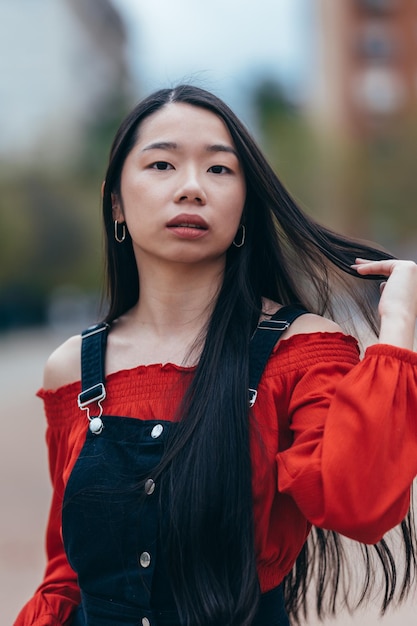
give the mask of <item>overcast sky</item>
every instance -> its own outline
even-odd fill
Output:
[[[307,79],[311,48],[313,12],[315,0],[259,0],[245,4],[240,0],[212,0],[205,2],[194,0],[113,0],[128,19],[133,61],[143,91],[148,92],[163,86],[169,86],[182,80],[191,81],[215,92],[224,98],[236,109],[240,108],[239,101],[243,96],[245,87],[253,83],[254,77],[269,75],[278,78],[290,92],[296,94]]]

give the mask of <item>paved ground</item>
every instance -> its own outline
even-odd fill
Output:
[[[43,365],[47,356],[62,338],[59,334],[41,330],[16,333],[0,337],[0,497],[2,504],[0,519],[0,626],[11,626],[18,611],[25,601],[30,597],[41,578],[44,565],[43,539],[50,494],[44,439],[45,427],[41,403],[34,395],[41,382]],[[354,619],[342,614],[335,620],[327,621],[325,626],[417,626],[417,602],[417,601],[379,620],[374,612],[356,614]],[[309,626],[317,626],[311,621]]]

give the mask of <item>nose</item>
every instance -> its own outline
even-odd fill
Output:
[[[188,168],[180,182],[175,195],[175,201],[181,203],[185,203],[187,202],[202,205],[206,204],[207,199],[205,191],[199,175],[193,168]]]

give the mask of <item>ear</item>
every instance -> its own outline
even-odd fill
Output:
[[[117,220],[119,223],[123,223],[125,220],[121,206],[120,200],[117,194],[112,193],[111,195],[112,205],[112,214],[113,220]]]

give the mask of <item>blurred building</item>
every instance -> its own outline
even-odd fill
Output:
[[[365,136],[386,128],[416,110],[417,106],[417,0],[316,0],[318,16],[318,36],[319,54],[312,98],[311,107],[317,119],[321,119],[332,129],[346,135]]]
[[[9,162],[35,160],[52,164],[74,154],[83,129],[90,120],[100,115],[108,104],[128,90],[127,36],[125,27],[118,13],[109,0],[0,0],[0,160]]]

